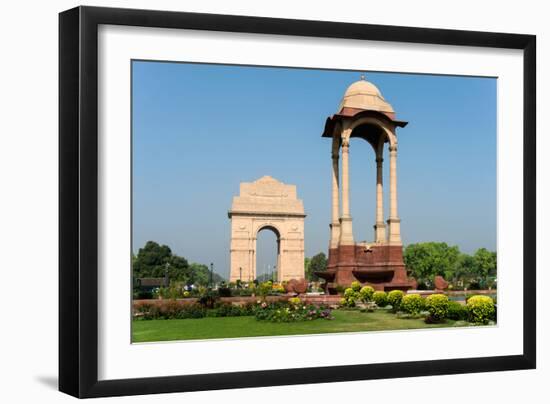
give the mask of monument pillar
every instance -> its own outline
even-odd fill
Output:
[[[389,148],[390,164],[390,215],[388,220],[389,232],[389,244],[401,244],[400,229],[400,221],[397,208],[397,146],[392,144]]]
[[[376,175],[376,222],[374,226],[375,232],[375,243],[382,243],[386,241],[386,225],[384,222],[383,195],[383,159],[382,154],[384,142],[381,139],[377,150],[376,159],[376,164],[377,168]]]
[[[340,235],[340,223],[339,221],[340,211],[339,169],[339,164],[340,134],[336,132],[333,138],[332,153],[332,218],[330,226],[331,231],[330,248],[333,249],[338,247]]]
[[[349,133],[344,133],[341,144],[342,150],[342,214],[340,218],[340,232],[339,245],[354,245],[354,241],[352,227],[352,218],[350,214],[350,205],[349,198],[350,200],[349,185]]]

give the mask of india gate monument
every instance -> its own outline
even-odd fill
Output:
[[[230,282],[255,280],[257,276],[256,267],[256,248],[257,236],[260,231],[266,229],[273,231],[277,238],[277,262],[276,266],[278,281],[285,281],[304,278],[304,220],[305,216],[303,202],[297,198],[296,186],[285,184],[269,176],[265,176],[253,182],[240,184],[240,195],[233,198],[232,205],[228,215],[231,220],[230,277]]]
[[[409,289],[416,287],[416,281],[408,278],[403,259],[403,251],[398,210],[397,183],[397,154],[398,146],[396,129],[405,127],[408,123],[396,119],[396,114],[392,107],[383,97],[378,88],[362,76],[360,80],[350,85],[346,91],[336,113],[327,119],[322,137],[332,139],[332,212],[330,224],[330,238],[327,270],[315,274],[326,280],[326,290],[334,292],[337,285],[348,286],[355,280],[373,286],[376,290]],[[349,165],[351,138],[360,138],[366,141],[372,146],[376,163],[376,173],[373,173],[373,184],[376,188],[376,202],[374,232],[374,240],[370,242],[356,242],[353,233],[353,223],[350,206]],[[387,144],[389,149],[389,218],[384,222],[383,152]]]

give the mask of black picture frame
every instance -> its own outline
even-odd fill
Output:
[[[59,308],[59,391],[81,398],[175,392],[329,382],[526,369],[536,368],[536,69],[536,36],[527,35],[330,22],[144,10],[86,7],[78,7],[59,14]],[[447,45],[518,49],[523,50],[524,69],[523,110],[523,224],[523,355],[489,357],[273,370],[98,381],[98,375],[98,104],[98,28],[100,24],[235,32]]]

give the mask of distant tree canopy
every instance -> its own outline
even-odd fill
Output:
[[[156,242],[152,241],[148,241],[143,248],[138,249],[138,254],[133,256],[132,262],[133,274],[133,278],[145,278],[149,277],[160,278],[167,275],[170,282],[182,282],[186,284],[208,285],[210,277],[210,271],[208,266],[202,264],[194,263],[189,264],[187,260],[183,257],[173,254],[170,248],[165,245],[160,245]],[[219,274],[213,273],[213,283],[221,283],[224,279]]]
[[[316,271],[325,271],[327,267],[327,259],[325,253],[321,252],[310,258],[305,258],[305,265],[306,279],[312,281],[316,281],[320,279],[315,274]]]
[[[191,263],[189,267],[190,271],[190,275],[187,284],[208,285],[210,277],[210,270],[208,266],[203,264],[195,263]],[[213,275],[212,282],[216,284],[226,281],[223,277],[218,274],[214,272]]]
[[[404,250],[404,261],[412,276],[420,283],[430,285],[436,275],[441,275],[447,280],[454,282],[461,280],[471,283],[475,282],[479,285],[486,284],[490,278],[496,277],[497,266],[496,253],[483,248],[478,249],[472,256],[461,252],[457,246],[450,246],[443,242],[426,242],[424,243],[410,244]]]

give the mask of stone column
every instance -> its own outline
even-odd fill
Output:
[[[333,136],[332,155],[332,215],[330,227],[331,233],[330,248],[337,248],[338,246],[340,235],[340,225],[339,218],[340,214],[339,187],[339,164],[340,134],[338,133]]]
[[[349,136],[343,136],[342,139],[342,208],[342,214],[340,218],[340,234],[339,245],[353,245],[354,243],[352,227],[352,218],[350,214],[349,189]]]
[[[285,275],[284,270],[287,268],[283,268],[282,259],[282,253],[284,250],[285,245],[284,247],[283,239],[279,237],[277,241],[277,247],[278,249],[276,269],[277,271],[277,279],[278,281],[287,280],[284,276]]]
[[[398,215],[397,204],[397,146],[393,145],[389,147],[390,163],[390,215],[388,220],[389,230],[389,244],[401,244],[400,229],[400,220]]]
[[[256,259],[255,255],[256,247],[256,238],[252,238],[251,241],[252,245],[250,250],[249,259],[250,260],[248,276],[248,281],[250,282],[254,280],[256,276]]]
[[[376,176],[376,222],[374,226],[375,232],[375,242],[380,243],[384,243],[386,240],[386,225],[384,221],[383,194],[383,159],[382,155],[383,147],[383,140],[377,151],[376,162],[377,169]]]

